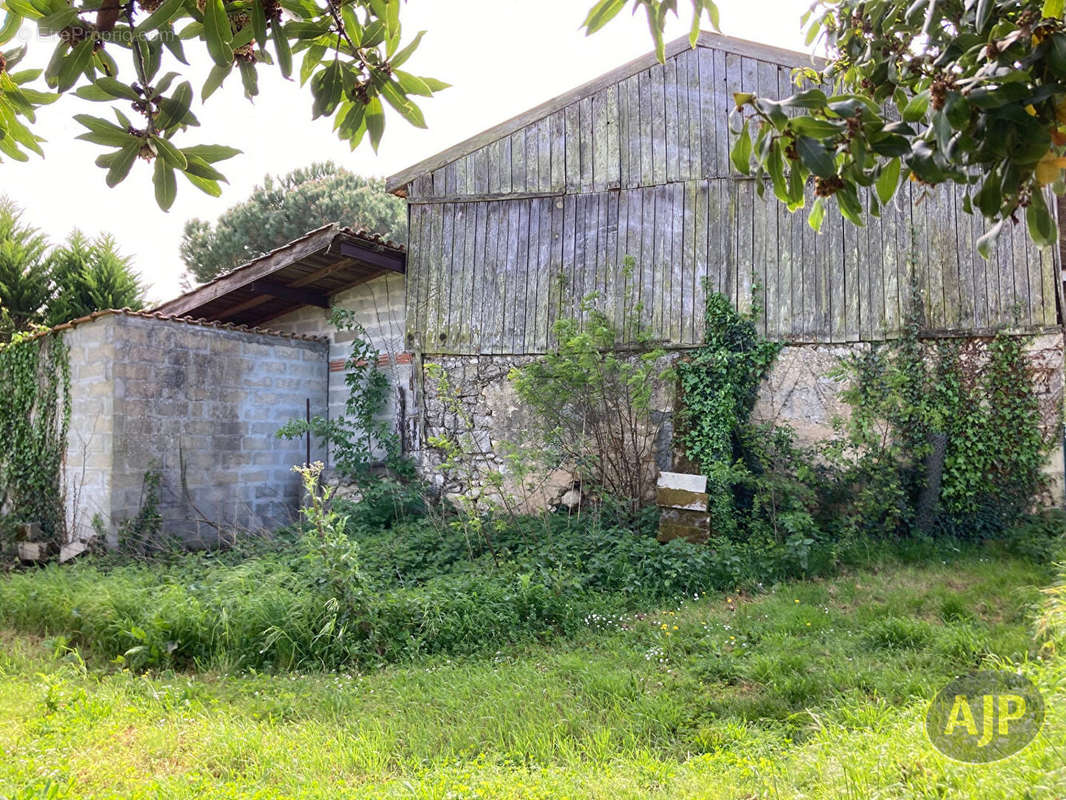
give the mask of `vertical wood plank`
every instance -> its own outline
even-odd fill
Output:
[[[680,148],[680,132],[678,106],[676,58],[668,58],[662,66],[664,82],[664,112],[665,136],[666,180],[674,183],[680,179],[680,162],[679,158]]]
[[[861,337],[861,324],[863,308],[869,301],[869,276],[871,272],[871,265],[865,245],[872,217],[865,227],[859,228],[847,221],[843,222],[843,235],[842,250],[837,260],[840,264],[840,276],[843,281],[844,309],[844,339],[849,342],[859,341]],[[866,200],[868,194],[864,191],[862,199]]]
[[[676,85],[675,100],[678,131],[677,146],[678,180],[689,180],[693,177],[692,172],[692,159],[690,150],[691,112],[689,101],[689,59],[692,51],[684,50],[673,58],[676,77]]]
[[[546,117],[537,122],[537,127],[539,192],[552,192],[552,174],[551,170],[552,164],[551,154],[552,146],[552,136],[551,127],[552,117]]]
[[[605,181],[607,189],[618,189],[621,185],[621,152],[622,142],[620,128],[620,98],[619,85],[615,84],[608,87],[606,91],[606,124],[607,148]]]
[[[688,165],[686,175],[689,180],[699,180],[703,175],[702,156],[703,152],[701,106],[701,92],[699,72],[699,51],[704,48],[698,48],[684,52],[684,62],[686,92],[682,102],[686,108],[688,141],[687,146]]]
[[[593,97],[585,97],[579,101],[580,117],[579,143],[580,149],[580,186],[582,191],[591,191],[594,183],[594,147],[595,127],[593,103]]]
[[[693,240],[694,261],[693,280],[693,323],[691,340],[695,345],[702,342],[705,329],[704,318],[707,296],[707,279],[709,271],[708,232],[709,183],[705,180],[696,180],[695,185]]]
[[[755,322],[763,336],[772,336],[776,329],[778,286],[776,270],[779,259],[777,251],[776,198],[768,188],[761,199],[756,192],[753,196],[753,247],[752,262],[753,284],[752,291],[762,310]],[[758,285],[757,292],[754,284]]]
[[[597,192],[605,191],[607,187],[609,153],[608,138],[608,126],[607,93],[605,89],[597,92],[592,96],[592,127],[591,134],[592,156],[592,189]]]
[[[744,314],[750,313],[752,306],[752,290],[754,262],[754,237],[755,197],[754,182],[750,180],[738,181],[737,192],[736,229],[737,233],[737,308]]]
[[[484,194],[488,192],[488,152],[487,148],[483,147],[476,151],[474,162],[474,167],[473,192],[477,194]]]
[[[654,183],[653,168],[653,113],[652,90],[652,77],[651,70],[645,70],[638,75],[638,107],[640,118],[639,128],[640,150],[640,175],[639,186],[649,186]]]
[[[527,192],[526,173],[526,129],[522,129],[510,135],[511,167],[511,192]]]
[[[656,65],[650,69],[651,81],[650,105],[647,109],[651,121],[652,151],[652,184],[661,185],[667,181],[666,120],[665,81],[665,70],[663,65]]]
[[[539,166],[539,125],[535,123],[525,129],[525,151],[524,155],[525,173],[525,192],[535,192],[539,190],[540,183]]]
[[[436,322],[435,326],[437,338],[435,346],[436,352],[451,352],[453,345],[450,326],[451,318],[450,300],[452,292],[454,249],[455,235],[454,224],[457,203],[444,203],[443,212],[439,270],[440,277],[439,286],[439,293],[436,303]]]
[[[408,205],[408,249],[407,272],[405,278],[405,304],[407,311],[405,315],[405,343],[408,348],[414,347],[416,342],[421,346],[421,338],[416,338],[420,309],[419,284],[421,275],[425,268],[422,260],[421,243],[423,205]]]
[[[1026,225],[1011,226],[1010,234],[1012,241],[1015,296],[1015,312],[1014,317],[1016,325],[1029,327],[1032,323],[1032,299],[1030,295],[1030,286],[1027,251],[1028,247],[1028,237]]]
[[[657,290],[655,278],[656,262],[656,188],[646,187],[642,190],[643,214],[641,233],[641,281],[640,285],[641,299],[644,309],[643,319],[647,325],[652,326],[655,317]]]
[[[618,256],[618,242],[621,229],[623,224],[620,219],[620,192],[610,192],[603,196],[603,215],[604,233],[599,242],[605,273],[605,311],[616,322],[620,320],[623,301],[623,292],[621,287],[624,282],[620,260]]]
[[[580,129],[580,109],[578,103],[566,107],[564,114],[565,126],[564,134],[565,148],[565,184],[567,192],[572,193],[579,191],[581,184]]]
[[[527,301],[529,294],[528,267],[529,243],[529,219],[530,199],[510,201],[509,217],[512,227],[509,233],[509,262],[513,265],[509,279],[509,296],[507,306],[507,336],[506,353],[525,353],[525,332]]]
[[[722,115],[724,122],[728,127],[728,115],[733,95],[744,91],[743,86],[743,64],[744,60],[741,56],[731,53],[725,53],[725,82],[720,100],[722,104],[715,108],[716,113]],[[735,176],[740,174],[728,159],[728,147],[725,154],[723,173]],[[731,136],[727,141],[731,145]]]
[[[564,191],[566,187],[567,162],[566,157],[566,120],[564,111],[558,111],[551,116],[549,121],[550,133],[551,166],[550,183],[550,189],[554,192]]]
[[[682,297],[680,307],[675,307],[675,313],[679,313],[681,321],[678,341],[682,344],[695,344],[695,282],[697,246],[695,232],[696,225],[697,183],[690,180],[683,183],[683,209],[681,229],[681,257],[680,261],[681,275],[680,283]]]
[[[548,271],[546,277],[547,283],[546,294],[548,298],[546,326],[544,332],[545,350],[555,341],[552,332],[555,322],[560,317],[563,299],[564,252],[564,238],[565,200],[557,197],[551,205],[551,233]]]
[[[714,121],[715,129],[716,166],[713,174],[716,178],[731,175],[729,152],[731,144],[728,126],[728,118],[731,100],[727,71],[726,54],[720,50],[713,50],[713,91],[712,96],[713,104],[710,109],[704,106],[705,117],[709,114]]]
[[[716,177],[718,173],[717,164],[717,145],[716,138],[717,122],[715,108],[715,93],[714,50],[704,47],[698,47],[696,53],[698,96],[698,114],[700,121],[700,170],[699,177],[706,178]]]
[[[684,237],[685,207],[685,183],[675,182],[669,186],[668,200],[671,207],[671,235],[667,269],[670,274],[670,302],[663,314],[668,323],[669,340],[676,345],[684,341],[684,327],[686,320],[684,313],[686,275],[684,251],[686,250]]]
[[[501,166],[501,152],[502,146],[500,141],[496,140],[486,146],[487,154],[487,180],[488,192],[492,194],[499,194],[501,191],[501,180],[500,176]]]
[[[729,184],[727,179],[715,179],[709,182],[708,228],[709,244],[708,269],[709,291],[729,295],[728,287],[732,248],[730,244],[733,234],[729,212],[730,199],[727,190]]]

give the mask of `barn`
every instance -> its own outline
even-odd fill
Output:
[[[584,297],[615,317],[638,304],[659,345],[677,359],[702,342],[706,294],[720,291],[741,311],[756,307],[761,333],[786,345],[760,391],[756,415],[792,425],[801,441],[823,440],[844,408],[829,373],[841,358],[898,336],[912,303],[920,306],[925,338],[958,337],[981,347],[996,332],[1023,338],[1047,429],[1056,429],[1063,415],[1063,348],[1060,253],[1034,247],[1020,225],[1000,237],[987,261],[975,251],[984,221],[964,213],[957,190],[906,185],[893,205],[860,229],[832,214],[820,235],[731,165],[729,119],[735,91],[784,96],[792,90],[794,69],[811,65],[806,55],[707,33],[692,48],[687,38],[667,46],[665,64],[647,55],[394,175],[386,184],[409,203],[409,239],[406,247],[336,225],[323,226],[147,313],[104,312],[60,326],[71,353],[71,416],[64,476],[68,538],[88,539],[102,532],[114,543],[144,502],[146,475],[159,476],[158,506],[165,530],[208,545],[228,529],[273,527],[293,517],[300,488],[289,467],[308,458],[304,443],[278,441],[274,432],[293,416],[342,413],[346,394],[343,369],[352,334],[330,330],[327,308],[336,304],[352,310],[378,350],[393,383],[388,414],[423,475],[445,493],[492,505],[515,489],[509,453],[526,441],[532,423],[507,374],[552,348],[555,321],[581,317]],[[665,423],[653,457],[664,470],[674,465],[671,391],[656,400]],[[541,507],[569,489],[575,476],[556,468],[522,502]],[[445,477],[436,436],[463,443],[467,471]],[[1048,467],[1062,496],[1062,450],[1057,448]]]
[[[794,69],[811,66],[810,56],[704,32],[693,49],[687,38],[668,45],[664,64],[649,54],[394,175],[386,186],[409,203],[405,341],[421,377],[421,442],[455,422],[428,375],[446,375],[475,424],[488,469],[502,464],[496,444],[520,438],[527,426],[506,377],[510,368],[550,348],[553,323],[561,317],[580,317],[580,301],[594,291],[603,310],[619,315],[624,304],[638,301],[662,346],[680,353],[701,343],[706,291],[722,292],[742,311],[759,303],[758,326],[767,337],[787,343],[762,393],[756,413],[791,424],[809,442],[825,436],[841,408],[827,373],[841,356],[898,336],[914,297],[921,306],[924,336],[981,339],[1002,330],[1026,339],[1049,425],[1061,418],[1063,354],[1059,252],[1034,247],[1021,224],[1001,235],[987,261],[975,250],[985,222],[963,211],[958,189],[907,184],[896,202],[859,229],[832,213],[820,234],[731,165],[729,124],[734,92],[783,97],[793,92]],[[434,456],[424,454],[427,472],[433,472]],[[1061,451],[1053,468],[1061,479]]]

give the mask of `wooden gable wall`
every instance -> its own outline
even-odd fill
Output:
[[[891,338],[899,333],[914,281],[920,290],[928,327],[943,332],[985,332],[1003,327],[1033,331],[1056,324],[1057,263],[1051,251],[1034,248],[1021,224],[1004,234],[986,262],[974,247],[984,220],[961,212],[961,195],[954,187],[904,187],[895,206],[863,228],[854,228],[831,209],[821,235],[808,228],[805,211],[790,215],[768,190],[759,198],[754,181],[738,174],[729,161],[729,115],[734,91],[782,96],[791,93],[791,66],[757,56],[776,54],[771,50],[708,46],[706,36],[697,49],[675,47],[665,64],[650,63],[632,74],[594,86],[586,94],[415,178],[406,184],[410,208],[407,321],[409,345],[428,353],[541,353],[549,346],[552,323],[561,316],[578,315],[581,298],[595,290],[608,311],[638,302],[666,346],[689,347],[702,341],[705,284],[747,309],[757,287],[762,331],[771,338],[800,342],[843,342]]]

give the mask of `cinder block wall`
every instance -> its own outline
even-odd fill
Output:
[[[210,545],[231,528],[254,530],[274,527],[293,520],[300,496],[299,479],[290,468],[306,459],[305,442],[279,440],[275,433],[288,419],[304,416],[307,398],[314,414],[325,413],[327,397],[328,343],[130,315],[116,314],[79,325],[65,335],[72,351],[72,416],[67,458],[68,525],[74,537],[89,538],[95,516],[113,544],[123,522],[136,516],[142,507],[145,477],[150,470],[161,473],[160,506],[165,531],[181,536],[192,544]],[[314,447],[311,458],[322,458]]]
[[[331,299],[332,304],[353,311],[357,320],[366,330],[373,345],[381,354],[381,365],[389,375],[392,387],[386,412],[410,449],[414,441],[414,376],[410,355],[404,348],[405,316],[405,281],[402,275],[388,273],[334,295]],[[342,416],[348,395],[343,365],[350,353],[354,333],[345,331],[339,332],[329,324],[329,310],[307,306],[270,321],[271,328],[301,334],[329,337],[329,413],[331,418]]]

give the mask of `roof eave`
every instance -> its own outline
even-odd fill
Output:
[[[659,63],[655,53],[649,53],[480,133],[473,136],[386,179],[386,190],[401,197],[407,196],[406,188],[415,178],[433,171],[477,150],[484,146],[564,108],[610,84],[616,83]],[[704,31],[698,36],[697,45],[787,66],[820,68],[825,64],[824,60],[805,53]],[[692,47],[690,37],[686,36],[668,43],[665,48],[665,57],[670,58]]]

